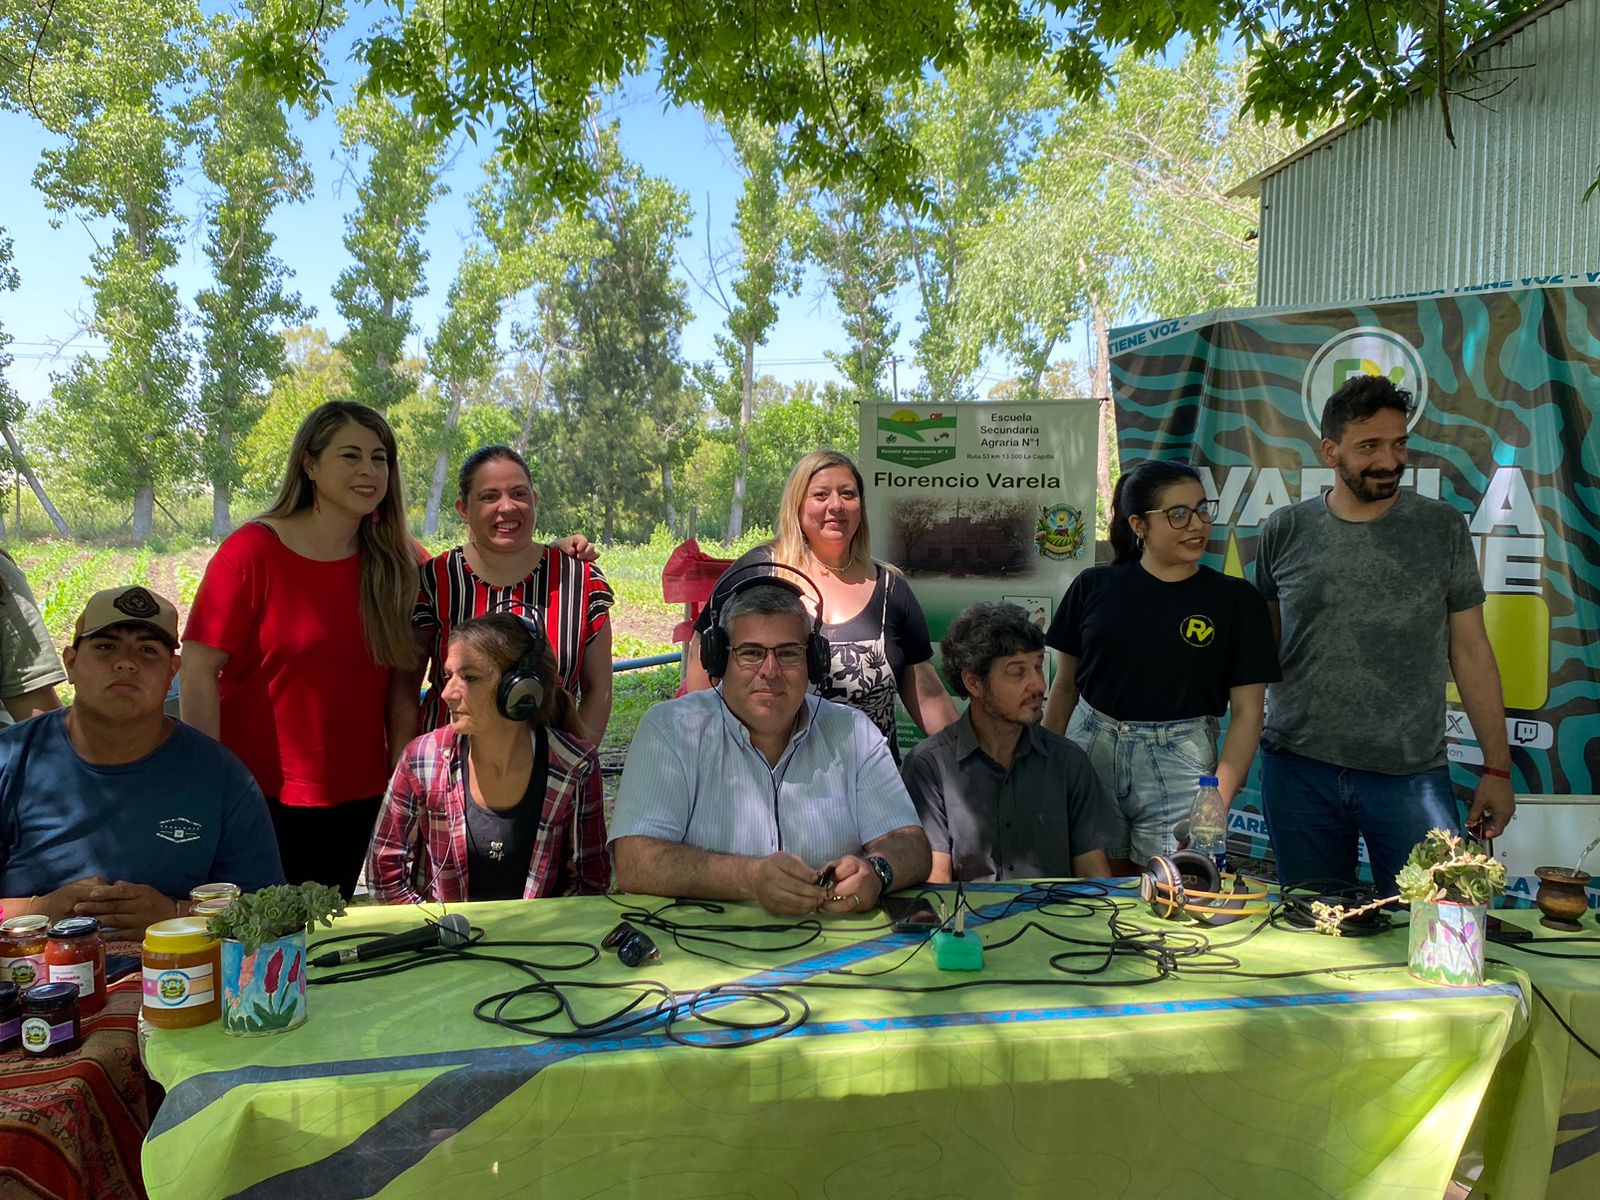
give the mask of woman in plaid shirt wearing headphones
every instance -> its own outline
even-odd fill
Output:
[[[451,632],[441,693],[451,723],[409,743],[395,770],[374,832],[366,869],[368,887],[385,903],[451,902],[524,898],[605,892],[611,884],[599,765],[595,748],[577,736],[576,705],[555,681],[557,668],[548,641],[534,622],[520,615],[496,613],[463,622]]]

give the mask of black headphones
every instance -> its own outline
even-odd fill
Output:
[[[544,647],[544,635],[539,625],[522,613],[508,609],[498,610],[514,617],[519,621],[529,640],[529,646],[515,665],[503,673],[496,694],[496,703],[499,713],[509,721],[527,721],[537,716],[546,696],[546,685],[539,670],[539,661]]]
[[[718,678],[725,676],[731,651],[728,634],[722,624],[722,614],[737,595],[760,586],[779,586],[803,600],[806,594],[798,585],[773,574],[777,570],[789,571],[804,581],[817,597],[817,611],[805,644],[807,679],[812,686],[824,685],[829,676],[830,645],[821,632],[823,599],[820,590],[811,578],[796,568],[775,561],[730,568],[714,588],[707,610],[709,627],[700,636],[700,662],[709,677]],[[743,573],[752,576],[729,584],[729,578]]]
[[[1225,874],[1211,856],[1187,848],[1151,858],[1141,878],[1141,894],[1158,918],[1173,920],[1192,919],[1211,926],[1227,925],[1240,917],[1266,914],[1268,894],[1265,886],[1238,875]],[[1225,892],[1223,886],[1231,881],[1231,887]]]

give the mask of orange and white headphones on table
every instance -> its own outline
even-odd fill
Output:
[[[1187,917],[1211,926],[1223,926],[1243,917],[1266,915],[1270,911],[1269,892],[1265,884],[1241,875],[1221,871],[1208,855],[1185,849],[1151,858],[1140,882],[1140,894],[1157,918],[1179,921]]]

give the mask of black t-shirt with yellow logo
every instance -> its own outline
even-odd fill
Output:
[[[1230,687],[1282,679],[1265,600],[1248,581],[1227,576],[1203,565],[1190,578],[1173,583],[1157,579],[1135,562],[1092,567],[1079,575],[1070,586],[1047,633],[1046,644],[1078,659],[1076,681],[1081,697],[1098,711],[1117,720],[1147,722],[1174,721],[1226,713]]]

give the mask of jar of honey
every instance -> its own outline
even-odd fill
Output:
[[[79,999],[76,985],[69,982],[37,984],[22,994],[21,1048],[27,1053],[39,1057],[55,1057],[77,1049],[81,1042]]]
[[[44,914],[17,916],[0,923],[0,981],[10,981],[23,990],[45,980],[45,950],[49,920]]]
[[[6,980],[0,980],[0,1054],[16,1049],[20,1043],[21,1019],[21,991],[16,984]]]
[[[221,902],[220,908],[225,908],[242,893],[238,885],[227,882],[213,882],[196,886],[189,891],[189,899],[195,904],[191,911],[197,913],[199,904]],[[219,908],[213,908],[208,911],[219,911]]]
[[[220,943],[207,933],[205,916],[188,916],[155,923],[147,928],[142,949],[143,1006],[142,1017],[149,1025],[159,1028],[186,1028],[217,1021],[220,1015]]]
[[[106,998],[105,951],[98,920],[91,917],[70,917],[50,927],[45,950],[46,978],[51,983],[65,982],[76,984],[78,990],[77,1007],[82,1016],[92,1016],[104,1008]]]

